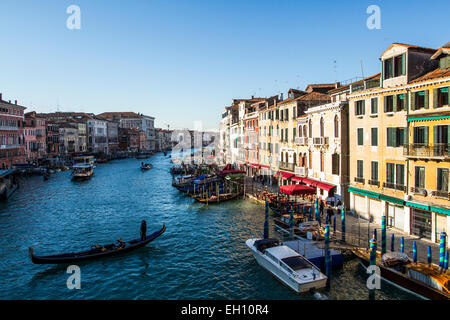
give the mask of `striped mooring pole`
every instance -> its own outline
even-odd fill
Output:
[[[376,265],[376,238],[375,240],[374,238],[370,240],[370,266],[375,265]],[[375,296],[375,290],[373,289],[369,289],[369,298],[370,300],[374,300]]]
[[[373,230],[373,238],[375,241],[375,252],[377,249],[377,230],[375,227]]]
[[[386,243],[386,235],[387,237],[386,230],[386,216],[382,216],[381,238],[381,242],[382,250],[381,249],[382,254],[386,253],[387,252]]]
[[[341,227],[342,237],[342,241],[344,242],[346,241],[345,234],[346,230],[345,232],[345,207],[343,203],[343,207],[341,211]]]
[[[400,242],[400,252],[403,253],[404,253],[404,237],[401,237]]]
[[[269,215],[269,204],[267,200],[265,203],[265,214],[264,231],[264,239],[268,239],[269,237],[268,219]]]
[[[440,235],[440,252],[439,263],[439,267],[443,268],[444,267],[444,263],[446,247],[446,234],[443,230]]]
[[[309,218],[308,216],[310,222],[312,219],[312,206],[310,206],[309,209]]]
[[[330,227],[328,224],[324,226],[326,227],[325,228],[324,245],[325,255],[324,259],[327,278],[327,282],[326,284],[327,288],[330,288],[331,268],[331,257],[329,248],[330,240]]]
[[[394,232],[391,236],[391,252],[394,252],[395,250],[395,237]]]
[[[445,255],[444,262],[444,273],[447,269],[448,271],[448,265],[449,255],[449,251],[447,250]]]
[[[416,241],[413,241],[412,249],[413,251],[413,259],[414,263],[417,263],[417,246]]]
[[[333,233],[335,236],[336,230],[336,215],[337,214],[333,215]]]
[[[293,239],[294,229],[294,220],[293,213],[294,212],[290,211],[289,221],[289,225],[291,237],[291,239]]]

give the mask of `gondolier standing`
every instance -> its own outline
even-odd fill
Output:
[[[141,225],[140,231],[141,233],[141,240],[144,240],[146,238],[146,234],[147,228],[146,221],[144,220],[142,220]]]

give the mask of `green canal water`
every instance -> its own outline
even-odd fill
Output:
[[[258,265],[245,244],[245,240],[250,237],[261,236],[264,220],[264,207],[250,201],[238,200],[207,207],[180,193],[171,186],[170,159],[159,154],[149,159],[154,168],[143,173],[139,168],[141,160],[132,159],[120,160],[96,166],[94,178],[86,182],[71,182],[70,172],[57,172],[46,182],[41,177],[23,178],[20,188],[8,202],[0,203],[0,299],[318,299],[318,295],[309,294],[297,295],[284,286]],[[33,246],[37,255],[43,255],[83,250],[93,245],[115,242],[120,237],[126,240],[139,238],[139,228],[141,219],[146,219],[149,233],[159,229],[165,222],[167,227],[165,234],[147,246],[131,253],[79,264],[81,271],[81,290],[68,290],[66,283],[67,279],[66,266],[32,265],[28,255],[28,247]],[[353,259],[346,262],[343,269],[332,272],[332,289],[319,292],[322,298],[337,299],[367,299],[368,291],[365,285],[366,274],[357,260]],[[381,291],[377,292],[376,299],[414,299],[415,297],[383,282]],[[279,236],[270,221],[270,235]]]

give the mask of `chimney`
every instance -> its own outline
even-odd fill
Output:
[[[280,101],[283,101],[283,93],[280,93]]]
[[[17,100],[15,100],[15,105],[17,105]]]
[[[251,99],[254,99],[254,96],[252,94]]]
[[[0,93],[0,102],[2,99],[2,93]]]

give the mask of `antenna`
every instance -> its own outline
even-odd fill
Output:
[[[59,96],[57,99],[57,112],[60,112],[60,107],[59,100]]]
[[[338,61],[334,60],[334,69],[335,83],[337,83],[337,62]]]
[[[363,64],[363,60],[361,57],[360,62],[361,66],[361,70],[362,78],[364,78]]]

